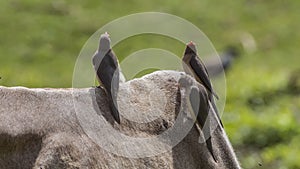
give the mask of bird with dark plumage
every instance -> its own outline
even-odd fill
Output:
[[[184,55],[183,60],[182,58],[183,64],[183,68],[186,73],[189,74],[194,77],[197,81],[205,86],[208,91],[218,99],[218,97],[213,90],[212,85],[210,81],[208,73],[206,68],[204,64],[201,60],[197,55],[197,52],[195,44],[192,42],[191,42],[187,44]]]
[[[214,115],[210,116],[210,112],[215,114],[222,128],[223,125],[221,120],[214,100],[214,95],[218,99],[217,95],[214,91],[210,80],[208,72],[204,64],[198,56],[197,54],[196,45],[192,42],[187,44],[182,61],[182,65],[185,72],[195,78],[198,83],[202,84],[203,87],[202,90],[192,87],[190,91],[189,100],[193,110],[193,114],[197,113],[196,121],[199,125],[203,133],[206,140],[206,144],[208,149],[215,161],[217,161],[213,150],[211,138],[210,134],[212,129],[210,125],[210,117],[214,117]],[[205,123],[206,125],[206,130],[205,127]]]
[[[103,86],[108,97],[109,102],[112,113],[112,115],[116,121],[116,122],[120,124],[120,118],[118,108],[117,100],[117,96],[119,88],[120,72],[118,61],[116,56],[111,48],[109,35],[106,31],[106,33],[102,34],[100,38],[99,48],[92,58],[92,62],[95,70],[96,72],[97,79],[99,82],[101,86]]]
[[[204,86],[208,92],[209,100],[213,107],[214,111],[216,114],[222,127],[223,127],[223,125],[216,106],[213,96],[214,96],[218,99],[219,99],[217,95],[214,91],[212,85],[210,81],[208,72],[204,64],[199,57],[198,57],[196,48],[195,43],[191,42],[187,44],[182,61],[182,65],[185,72],[195,78],[197,82],[198,82]]]
[[[211,136],[211,130],[209,112],[210,107],[208,97],[207,92],[205,88],[197,88],[194,86],[193,85],[190,89],[190,91],[189,98],[188,98],[191,105],[192,110],[194,114],[198,113],[196,118],[198,123],[202,129],[202,132],[204,136],[206,144],[207,147],[214,160],[217,161],[216,157],[213,151]],[[205,125],[206,123],[206,127],[204,127]]]

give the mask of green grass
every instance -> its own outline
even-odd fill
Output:
[[[162,1],[144,1],[130,0],[125,2],[113,0],[109,1],[65,1],[57,0],[52,2],[33,0],[20,1],[13,0],[11,1],[0,1],[0,85],[9,86],[48,87],[71,87],[73,68],[77,57],[82,47],[91,35],[102,26],[112,20],[122,16],[139,12],[153,11],[170,13],[186,19],[200,28],[208,37],[219,52],[229,45],[240,46],[241,33],[251,34],[256,41],[257,49],[254,53],[243,51],[241,56],[227,73],[227,97],[225,111],[223,118],[226,130],[244,168],[276,168],[281,169],[300,168],[300,125],[300,96],[289,90],[287,86],[291,72],[299,68],[300,44],[300,31],[299,13],[300,1],[286,1],[276,0],[272,1],[246,0],[224,2],[215,0],[191,1],[168,0]],[[180,55],[183,51],[182,45],[174,40],[159,36],[144,35],[130,38],[118,44],[115,48],[120,60],[136,50],[152,47],[162,48]]]

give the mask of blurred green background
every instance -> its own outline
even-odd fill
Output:
[[[295,169],[300,168],[300,131],[299,127],[300,119],[299,74],[300,64],[300,29],[299,14],[300,1],[264,0],[242,0],[238,1],[196,0],[187,1],[171,0],[157,1],[159,0],[145,1],[132,0],[124,1],[83,1],[75,0],[71,1],[55,0],[51,2],[38,0],[10,1],[0,1],[0,78],[0,86],[54,87],[71,87],[73,68],[77,57],[83,45],[92,34],[105,24],[119,17],[138,12],[154,11],[170,13],[188,20],[200,28],[212,42],[218,51],[222,51],[229,45],[236,45],[241,50],[241,57],[236,59],[230,70],[226,72],[227,84],[227,97],[225,111],[222,117],[227,132],[243,168],[262,168]],[[125,56],[139,49],[151,47],[163,48],[181,56],[184,48],[174,40],[157,36],[150,36],[144,35],[131,38],[117,45],[114,49],[118,56]],[[251,45],[253,39],[255,46]],[[177,45],[181,47],[173,47]]]

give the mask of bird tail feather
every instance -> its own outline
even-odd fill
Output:
[[[112,115],[118,124],[120,124],[120,117],[118,109],[116,104],[112,101],[109,103],[112,105],[110,105],[112,113]]]

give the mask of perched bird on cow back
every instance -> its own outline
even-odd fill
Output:
[[[195,44],[191,42],[187,44],[182,61],[182,65],[185,72],[195,78],[196,81],[204,86],[204,90],[201,90],[194,87],[191,87],[189,98],[190,103],[194,113],[197,113],[196,121],[200,126],[206,140],[206,144],[208,149],[215,161],[217,161],[213,150],[211,138],[210,134],[212,129],[213,129],[210,125],[209,112],[215,113],[217,119],[223,128],[223,125],[221,120],[213,97],[219,98],[215,92],[214,92],[209,76],[208,72],[204,64],[198,56]],[[205,132],[204,129],[205,123],[207,127]]]
[[[111,48],[111,41],[109,37],[109,35],[106,31],[106,33],[102,34],[100,38],[99,48],[92,58],[92,62],[95,70],[96,72],[97,80],[99,81],[100,85],[104,87],[106,93],[109,101],[111,112],[112,110],[112,115],[116,121],[116,122],[120,124],[120,117],[118,109],[117,99],[118,89],[119,91],[120,70],[117,58],[112,49]]]
[[[214,91],[211,82],[209,78],[209,75],[205,65],[198,56],[195,43],[191,42],[187,44],[182,61],[182,65],[185,72],[186,73],[190,75],[196,79],[196,81],[203,85],[206,89],[209,96],[209,100],[211,103],[217,116],[222,127],[223,127],[223,125],[219,114],[216,106],[215,101],[213,97],[214,96],[217,98],[215,99],[220,99]]]

